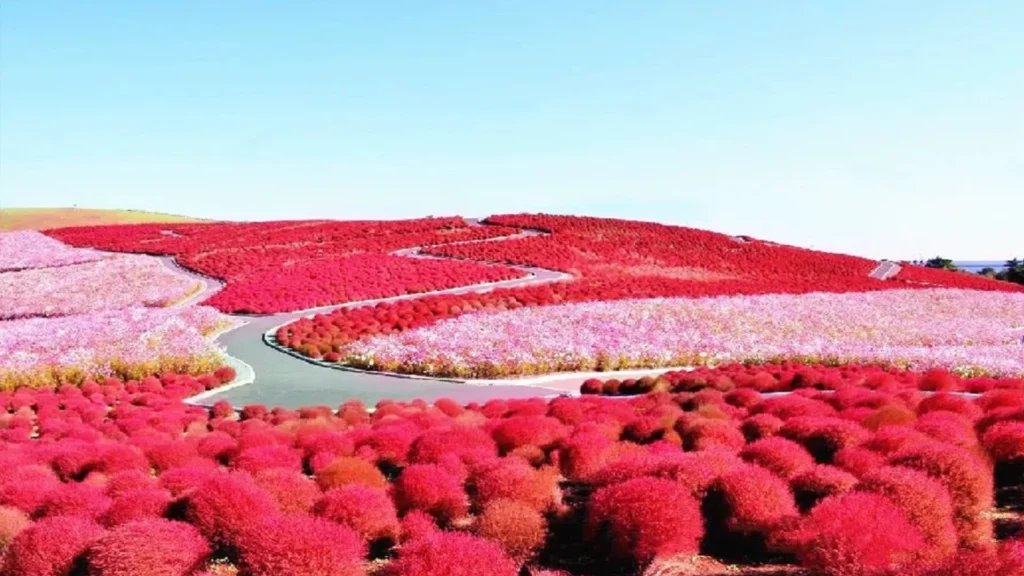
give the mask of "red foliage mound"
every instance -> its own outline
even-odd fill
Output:
[[[338,457],[325,467],[316,472],[316,481],[324,491],[350,484],[357,484],[372,487],[382,488],[388,485],[387,479],[373,464],[359,457]]]
[[[83,555],[90,546],[104,535],[105,531],[101,526],[89,518],[55,516],[40,520],[22,530],[13,540],[6,551],[0,573],[21,576],[67,576],[77,567],[82,566]]]
[[[394,484],[394,495],[396,504],[399,510],[403,514],[411,510],[419,510],[431,514],[441,522],[446,523],[466,515],[469,509],[468,498],[460,480],[439,466],[428,464],[418,464],[405,468]]]
[[[555,505],[558,492],[558,472],[551,468],[537,470],[524,461],[512,458],[507,458],[480,465],[471,479],[474,497],[477,504],[483,505],[498,499],[511,499],[527,505],[540,512],[544,512]]]
[[[737,468],[724,474],[712,484],[707,498],[714,504],[710,507],[713,511],[714,520],[724,523],[724,527],[727,531],[735,533],[767,533],[777,526],[784,520],[797,514],[793,493],[785,481],[766,470],[757,466],[750,465]]]
[[[195,570],[200,568],[211,552],[208,543],[196,529],[188,524],[160,519],[149,519],[126,524],[108,533],[94,544],[88,554],[89,573],[98,576],[188,576]]]
[[[387,492],[381,489],[355,485],[348,485],[328,491],[316,504],[313,510],[316,515],[349,527],[366,543],[381,540],[397,541],[400,533],[400,525],[395,507]]]
[[[699,504],[689,491],[673,481],[655,478],[639,478],[599,489],[591,498],[585,533],[587,539],[600,550],[607,544],[608,557],[646,565],[657,556],[669,556],[680,553],[695,553],[705,532]]]
[[[529,560],[544,543],[547,533],[546,522],[543,516],[534,508],[520,502],[504,499],[498,499],[487,504],[480,515],[476,529],[478,535],[498,543],[510,557],[521,563]]]
[[[361,542],[354,532],[336,523],[310,516],[286,515],[264,521],[249,528],[239,541],[240,563],[244,573],[254,576],[279,576],[283,575],[320,576],[364,576],[363,561],[364,552]]]
[[[186,499],[186,518],[210,540],[219,544],[234,544],[240,534],[268,518],[276,517],[279,512],[277,503],[269,493],[256,485],[250,476],[243,473],[228,474],[212,476],[200,485]]]
[[[16,508],[6,507],[0,507],[0,556],[12,540],[26,527],[31,523],[30,518],[24,513]]]
[[[384,573],[388,576],[517,576],[519,572],[517,564],[504,553],[499,545],[493,542],[467,534],[450,532],[437,532],[423,538],[416,539],[402,547],[396,560],[389,564]]]
[[[812,467],[815,463],[813,457],[799,444],[781,437],[772,437],[756,441],[746,446],[739,454],[744,460],[762,467],[785,479],[790,479]]]
[[[930,563],[946,559],[957,549],[958,537],[954,523],[953,510],[948,492],[942,484],[919,471],[898,467],[885,467],[869,473],[861,479],[858,490],[878,494],[887,498],[897,506],[908,520],[920,531],[925,543],[919,553],[921,561]]]
[[[908,569],[914,566],[919,552],[925,545],[924,539],[917,529],[890,500],[874,494],[855,492],[823,500],[800,525],[803,541],[797,552],[802,565],[820,574],[831,576],[883,576],[901,568]]]
[[[296,469],[274,468],[259,472],[254,477],[256,484],[271,494],[277,502],[279,508],[282,513],[308,513],[323,494],[315,482],[307,476]]]

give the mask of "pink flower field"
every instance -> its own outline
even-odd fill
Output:
[[[108,255],[91,250],[73,248],[36,232],[0,233],[0,389],[13,389],[19,386],[49,387],[62,383],[80,383],[89,378],[115,377],[131,379],[167,372],[197,374],[213,371],[224,363],[222,351],[208,336],[234,322],[211,307],[169,307],[201,289],[203,284],[165,267],[158,259],[141,255]]]
[[[730,362],[766,362],[786,359],[812,363],[877,363],[916,369],[942,367],[968,373],[1012,375],[1024,373],[1024,295],[1017,294],[945,289],[836,294],[738,296],[695,299],[670,298],[572,304],[468,315],[395,335],[374,337],[345,347],[342,362],[369,369],[442,376],[481,378],[543,374],[552,372],[606,370],[672,366],[715,365]]]
[[[201,288],[202,283],[171,271],[158,260],[145,256],[117,256],[110,258],[74,265],[0,273],[0,320],[36,317],[63,316],[138,307],[164,307],[180,301]]]
[[[117,376],[124,378],[138,378],[150,374],[169,372],[208,373],[222,364],[220,349],[207,336],[230,325],[230,320],[210,307],[183,307],[171,309],[155,309],[137,308],[56,318],[38,318],[4,321],[0,327],[0,389],[10,389],[24,385],[36,387],[61,382],[79,382],[89,377]]]
[[[101,252],[72,247],[35,231],[19,231],[15,232],[0,233],[0,272],[63,266],[99,260],[106,256]]]

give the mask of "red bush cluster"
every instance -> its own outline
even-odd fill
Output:
[[[700,367],[690,371],[669,371],[656,376],[646,376],[634,379],[589,379],[581,385],[581,393],[588,395],[635,395],[658,391],[685,392],[711,389],[730,394],[729,404],[742,407],[759,399],[758,393],[789,392],[799,390],[847,390],[858,394],[867,389],[879,392],[920,391],[982,393],[994,390],[1006,390],[1009,395],[1005,401],[1017,407],[1017,395],[1024,393],[1024,379],[979,377],[965,378],[941,369],[934,369],[922,372],[879,366],[849,364],[840,366],[808,365],[786,362],[779,364],[750,365],[732,364],[711,368]],[[947,395],[934,397],[934,410],[958,412],[967,411],[964,415],[970,417],[980,410],[970,404],[966,409],[963,399]],[[879,414],[871,427],[877,428],[888,423],[907,424],[909,416],[900,406],[887,406],[888,413]],[[867,399],[862,399],[861,408],[874,408]]]
[[[246,574],[362,575],[371,571],[395,574],[511,574],[563,570],[570,574],[627,573],[699,553],[735,562],[790,559],[829,574],[876,574],[885,565],[905,573],[942,575],[958,565],[980,566],[979,553],[995,568],[1018,552],[1008,544],[995,551],[994,495],[1024,490],[1019,464],[1024,396],[1016,389],[995,387],[974,399],[917,390],[925,378],[941,389],[969,386],[960,379],[863,371],[835,391],[802,387],[788,396],[767,397],[754,388],[731,389],[715,377],[716,387],[619,399],[600,397],[506,400],[460,406],[452,402],[381,402],[371,411],[358,402],[293,410],[248,406],[239,413],[224,404],[202,409],[181,403],[196,380],[168,376],[143,385],[112,381],[40,391],[24,389],[0,395],[0,537],[2,573],[196,576],[226,563]],[[802,382],[815,381],[812,373],[798,368]]]
[[[898,273],[894,278],[895,281],[908,287],[944,287],[977,290],[1002,291],[1021,291],[1021,286],[968,272],[946,270],[904,263]]]
[[[486,239],[515,234],[518,230],[499,226],[473,227],[458,217],[392,221],[310,221],[238,223],[159,224],[76,227],[50,230],[47,234],[75,246],[116,251],[174,256],[179,265],[226,282],[225,288],[205,302],[227,313],[275,313],[348,302],[431,291],[521,277],[521,272],[502,266],[491,266],[478,263],[407,258],[388,255],[395,250],[419,246]]]

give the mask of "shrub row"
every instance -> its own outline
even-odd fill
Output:
[[[92,247],[112,251],[172,255],[182,266],[225,281],[227,287],[208,302],[224,312],[274,313],[359,300],[414,293],[517,277],[520,273],[504,267],[479,264],[417,260],[386,256],[395,250],[424,245],[485,239],[516,234],[517,230],[500,226],[470,227],[459,217],[392,221],[306,221],[284,222],[120,225],[65,228],[47,231],[48,235],[77,247]]]
[[[851,387],[832,393],[809,389],[771,398],[751,389],[653,393],[624,400],[598,397],[504,400],[462,406],[450,400],[379,403],[372,412],[358,402],[293,410],[252,405],[237,411],[223,402],[206,409],[180,402],[196,384],[192,378],[169,375],[136,383],[107,381],[49,391],[20,390],[0,395],[0,542],[3,573],[31,575],[71,574],[199,576],[237,570],[240,575],[394,575],[633,574],[692,562],[789,563],[829,575],[905,574],[1007,576],[1024,564],[1021,542],[999,542],[990,512],[1005,495],[1024,491],[1024,391],[997,388],[974,399],[943,393]]]
[[[644,394],[650,392],[683,392],[710,389],[722,392],[751,391],[766,393],[789,392],[799,390],[826,390],[835,391],[865,388],[882,392],[896,392],[904,390],[916,390],[932,392],[949,392],[982,393],[998,389],[1024,390],[1024,379],[980,377],[966,378],[942,369],[931,369],[924,372],[874,366],[851,365],[835,366],[809,365],[788,362],[780,364],[750,365],[732,364],[712,368],[700,367],[690,371],[668,371],[661,375],[621,379],[588,379],[581,386],[581,394],[615,396]]]

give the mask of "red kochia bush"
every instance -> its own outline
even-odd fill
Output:
[[[825,498],[846,493],[854,487],[858,481],[856,476],[839,468],[828,465],[816,465],[791,479],[790,484],[797,502],[801,509],[806,511],[812,508]]]
[[[286,515],[267,519],[249,528],[239,540],[240,562],[244,573],[253,576],[277,576],[291,574],[306,576],[363,576],[364,572],[362,565],[364,551],[360,540],[351,530],[338,524],[318,518],[302,515]]]
[[[708,496],[712,503],[710,508],[713,513],[711,520],[724,521],[724,527],[727,531],[735,533],[767,533],[782,520],[797,514],[793,495],[787,483],[762,467],[747,465],[733,470],[723,475],[712,484]]]
[[[985,448],[996,461],[1005,462],[1024,459],[1024,421],[1007,421],[997,423],[989,427],[984,434],[983,441]]]
[[[143,519],[161,517],[166,513],[171,504],[171,495],[167,490],[159,488],[144,488],[127,492],[115,499],[100,518],[101,523],[108,527],[112,527]]]
[[[397,541],[400,531],[400,525],[394,505],[386,490],[357,485],[348,485],[328,491],[315,505],[313,511],[316,515],[349,527],[366,543],[383,539]]]
[[[200,568],[211,552],[209,544],[197,530],[189,524],[161,519],[148,519],[126,524],[110,532],[97,541],[87,554],[90,574],[97,576],[188,576],[195,570]]]
[[[357,484],[370,487],[383,488],[388,485],[388,481],[380,471],[371,463],[359,457],[346,457],[342,456],[335,459],[325,467],[316,472],[316,481],[324,491],[350,484]]]
[[[251,477],[243,473],[234,473],[212,476],[200,485],[186,499],[186,518],[210,540],[218,544],[233,544],[241,533],[264,520],[278,515],[278,505],[272,496],[254,483]]]
[[[858,424],[837,418],[817,417],[797,417],[787,421],[779,432],[780,436],[799,442],[812,454],[819,463],[831,463],[836,452],[847,447],[857,445],[866,439],[871,434]]]
[[[697,551],[704,532],[704,527],[699,504],[687,489],[670,480],[655,478],[638,478],[599,489],[591,496],[585,536],[598,550],[606,546],[610,558],[645,564],[657,557]]]
[[[509,556],[519,562],[524,562],[530,559],[544,543],[547,534],[545,518],[536,509],[520,502],[504,499],[499,499],[491,502],[484,508],[478,520],[476,531],[479,535],[500,544]]]
[[[467,514],[469,506],[467,495],[460,481],[442,468],[436,465],[426,464],[418,464],[405,468],[394,484],[394,499],[401,513],[413,510],[419,510],[429,513],[444,524]]]
[[[920,533],[890,500],[874,494],[854,492],[828,498],[812,510],[800,527],[803,542],[796,552],[803,566],[823,575],[832,576],[881,576],[901,567],[912,568],[919,551],[924,545],[924,540]]]
[[[787,480],[810,468],[815,464],[814,459],[800,444],[780,437],[771,437],[754,442],[746,446],[738,455],[746,461],[760,466]]]
[[[957,528],[960,535],[961,544],[969,546],[983,546],[992,542],[992,524],[981,517],[982,512],[993,506],[994,483],[991,470],[983,460],[967,450],[944,444],[932,443],[910,447],[895,454],[889,464],[917,469],[940,481],[949,492],[954,509]]]
[[[920,552],[921,561],[930,563],[940,561],[950,556],[957,548],[958,538],[953,519],[953,508],[946,488],[938,481],[917,470],[899,467],[883,467],[864,476],[856,489],[885,496],[897,506],[908,520],[918,528],[925,542]]]
[[[492,431],[492,436],[503,453],[510,451],[522,446],[530,445],[545,449],[553,446],[565,437],[567,431],[563,424],[555,418],[540,416],[517,416],[500,421]]]
[[[297,470],[282,468],[273,468],[258,472],[254,477],[255,483],[271,494],[277,502],[282,513],[304,513],[309,511],[323,494],[315,482],[310,478]]]
[[[558,474],[552,469],[537,470],[522,460],[506,458],[483,464],[473,476],[471,481],[473,486],[476,503],[481,506],[498,499],[511,499],[525,504],[540,512],[544,512],[554,506],[558,489]]]
[[[37,521],[20,532],[10,544],[3,559],[3,568],[0,573],[21,576],[68,576],[76,566],[80,566],[83,554],[93,543],[104,535],[105,531],[101,526],[89,518],[70,516],[55,516]]]
[[[517,564],[504,553],[498,544],[475,536],[456,532],[438,532],[422,538],[415,539],[401,548],[397,559],[391,562],[383,573],[386,576],[517,576],[519,572]]]

